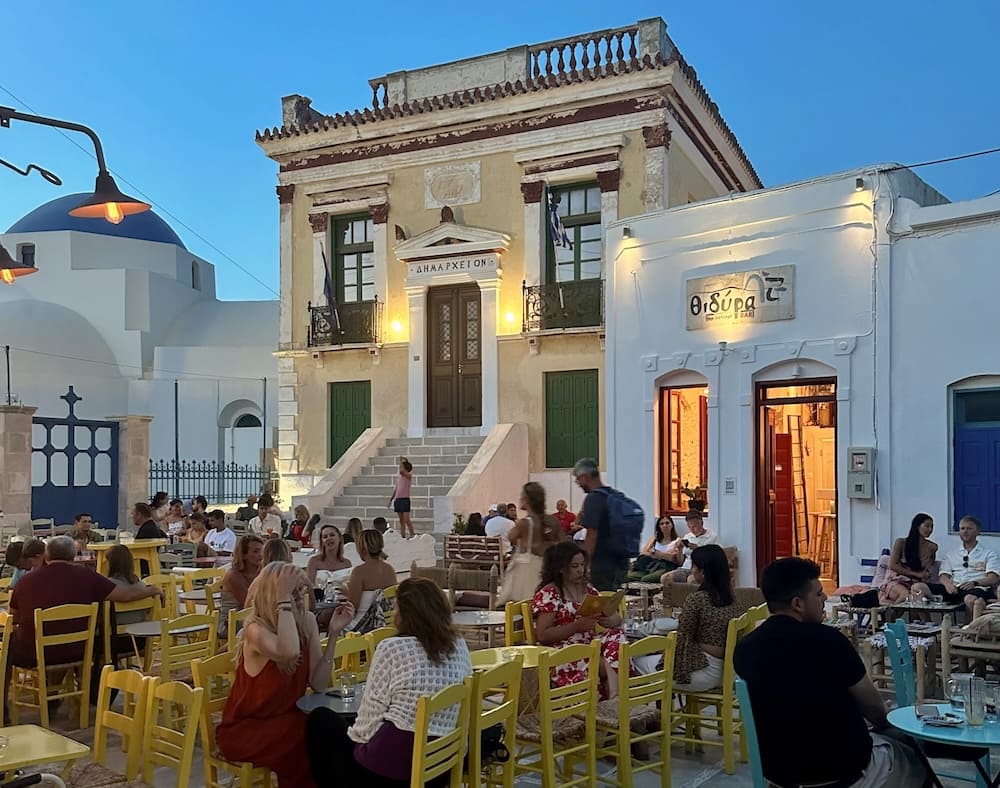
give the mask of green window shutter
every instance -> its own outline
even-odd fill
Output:
[[[579,370],[578,371],[545,373],[546,468],[570,468],[582,457],[599,457],[599,411],[598,370]]]
[[[356,381],[352,382],[329,384],[329,432],[330,458],[328,463],[332,466],[346,452],[363,431],[371,426],[371,381]]]

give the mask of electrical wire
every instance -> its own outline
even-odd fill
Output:
[[[10,345],[10,350],[35,355],[64,360],[93,364],[103,366],[118,367],[168,375],[181,379],[183,378],[240,381],[260,381],[261,377],[243,377],[229,376],[212,373],[202,373],[154,368],[147,368],[140,365],[111,361],[107,361],[54,353]]]
[[[131,190],[156,207],[158,211],[164,214],[226,260],[274,295],[280,297],[279,293],[241,264],[214,244],[168,209],[142,190],[142,189],[116,170],[111,172],[121,181],[129,186]],[[2,84],[0,84],[0,90],[9,96],[28,111],[37,114],[42,114]],[[91,158],[97,160],[93,153],[61,129],[55,129],[58,133]]]
[[[910,164],[898,165],[886,168],[884,171],[894,171],[904,169],[912,169],[944,163],[1000,153],[1000,147],[947,157],[939,159]]]

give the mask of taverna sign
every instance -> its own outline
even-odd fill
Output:
[[[795,265],[786,265],[690,279],[686,281],[686,330],[697,330],[715,326],[733,325],[794,319],[794,287]]]

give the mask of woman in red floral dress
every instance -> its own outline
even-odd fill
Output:
[[[546,551],[543,561],[541,585],[531,601],[537,638],[542,645],[559,648],[574,644],[588,644],[596,638],[601,641],[601,697],[614,697],[617,685],[617,672],[619,665],[619,648],[625,641],[621,616],[616,613],[610,616],[579,616],[578,611],[587,595],[598,595],[598,591],[589,583],[587,578],[588,562],[586,552],[574,540],[556,543]],[[555,686],[563,686],[586,679],[586,664],[581,662],[559,666],[553,678]],[[598,624],[605,630],[600,634],[595,631]]]

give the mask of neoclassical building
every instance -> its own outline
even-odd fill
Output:
[[[371,107],[325,115],[300,94],[282,98],[282,126],[258,131],[260,148],[277,164],[280,211],[280,274],[278,452],[283,489],[308,491],[368,427],[381,427],[385,434],[414,437],[461,432],[487,436],[499,425],[526,424],[528,473],[562,491],[569,486],[565,470],[581,455],[606,456],[604,290],[607,226],[620,218],[761,187],[757,174],[718,109],[658,18],[626,26],[512,49],[445,64],[372,78]]]

